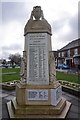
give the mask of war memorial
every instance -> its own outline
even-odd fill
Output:
[[[65,118],[70,108],[71,104],[71,103],[66,100],[66,99],[62,97],[62,88],[60,84],[56,79],[56,75],[55,62],[54,56],[52,51],[51,42],[51,36],[52,34],[50,25],[44,17],[43,12],[40,6],[35,6],[32,11],[31,14],[30,18],[25,26],[24,30],[24,34],[25,40],[24,47],[23,56],[21,64],[21,78],[20,82],[16,85],[16,96],[14,99],[7,103],[7,106],[10,118],[53,118]]]

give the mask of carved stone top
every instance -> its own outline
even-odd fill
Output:
[[[50,34],[51,34],[51,26],[50,25],[44,17],[43,12],[44,11],[42,11],[40,6],[36,6],[32,8],[34,9],[32,10],[30,18],[25,26],[24,31],[24,37],[27,33],[36,32],[46,32]]]
[[[31,18],[32,20],[34,15],[35,20],[39,20],[41,17],[43,19],[44,18],[43,15],[43,11],[42,11],[40,6],[36,6],[32,8],[34,9],[33,10],[31,14]]]

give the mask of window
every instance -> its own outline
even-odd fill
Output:
[[[79,64],[79,58],[74,58],[74,64]]]
[[[60,57],[60,51],[58,54],[58,57]]]
[[[74,55],[77,55],[78,53],[78,49],[76,49],[78,48],[74,49]]]
[[[64,52],[62,52],[62,57],[64,57]]]
[[[70,50],[67,51],[67,56],[70,57]]]

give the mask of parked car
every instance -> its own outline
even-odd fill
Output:
[[[6,64],[1,67],[5,68],[8,68],[9,66]]]
[[[64,64],[58,64],[56,67],[56,69],[70,69],[70,67],[68,65]]]

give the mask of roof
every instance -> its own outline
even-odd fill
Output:
[[[69,49],[73,48],[78,47],[80,46],[80,38],[79,38],[75,40],[73,40],[73,41],[69,43],[65,46],[59,50],[58,51],[66,50]]]

